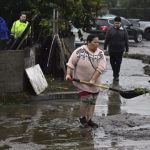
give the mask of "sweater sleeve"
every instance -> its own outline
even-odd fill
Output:
[[[79,58],[78,57],[76,50],[71,54],[71,55],[69,59],[67,64],[66,65],[72,69],[75,69],[75,67],[77,64]]]
[[[98,64],[98,66],[96,70],[100,72],[101,74],[105,71],[107,62],[106,59],[105,54],[104,56],[104,52],[102,52],[102,56]]]

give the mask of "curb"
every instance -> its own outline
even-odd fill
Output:
[[[79,99],[79,92],[77,91],[72,91],[70,92],[59,92],[51,93],[41,94],[36,96],[32,96],[31,99],[32,100],[38,101],[43,100],[54,100],[58,99],[56,100],[65,99]]]

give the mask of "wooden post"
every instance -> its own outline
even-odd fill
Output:
[[[59,14],[58,9],[57,11],[54,7],[53,12],[53,34],[58,34],[59,30],[58,28]]]
[[[55,22],[55,13],[56,11],[54,7],[53,12],[53,34],[55,34],[55,25],[56,27]]]

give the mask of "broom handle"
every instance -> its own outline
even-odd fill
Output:
[[[79,79],[72,78],[71,80],[77,82],[79,82],[85,84],[93,85],[101,88],[110,90],[115,91],[120,93],[121,91],[121,90],[109,87],[104,85],[98,84],[91,84],[90,82],[81,80]]]
[[[100,87],[106,89],[111,89],[107,86],[106,86],[98,84],[91,84],[90,82],[77,79],[74,78],[70,80],[74,81],[79,82],[81,83],[94,85],[98,87]]]

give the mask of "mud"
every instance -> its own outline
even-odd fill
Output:
[[[127,139],[138,140],[149,140],[150,134],[150,117],[148,116],[144,116],[133,114],[121,114],[123,115],[118,115],[110,116],[103,118],[100,119],[101,123],[101,125],[107,133],[112,134],[117,136],[121,136]]]
[[[136,113],[128,113],[128,109],[130,105],[126,104],[126,108],[123,109],[124,103],[120,103],[120,109],[117,108],[118,111],[113,112],[112,116],[110,109],[114,108],[118,103],[114,101],[113,105],[107,106],[106,115],[104,112],[105,106],[101,104],[102,105],[97,105],[93,119],[100,127],[96,129],[87,128],[85,129],[80,127],[78,118],[79,114],[78,110],[79,106],[79,100],[70,100],[68,101],[64,100],[58,101],[48,101],[30,104],[31,105],[17,106],[1,107],[0,112],[0,149],[23,150],[70,150],[74,149],[87,150],[109,150],[116,149],[123,150],[127,149],[136,150],[150,150],[150,138],[150,119],[149,115],[143,115]],[[143,98],[147,97],[148,99],[148,95],[144,95]],[[146,114],[150,114],[149,110]],[[102,109],[98,109],[99,106]]]
[[[144,70],[145,74],[150,76],[150,65],[146,65],[145,67],[144,65]]]

